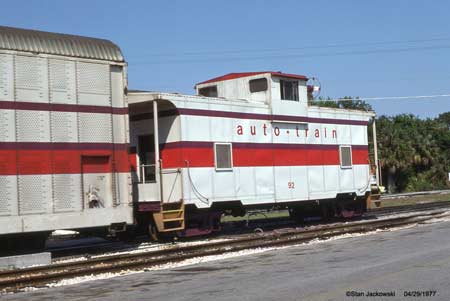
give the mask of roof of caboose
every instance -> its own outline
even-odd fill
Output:
[[[224,81],[238,78],[247,77],[263,74],[269,74],[273,76],[288,78],[304,80],[308,80],[307,76],[302,75],[283,73],[279,71],[278,72],[272,71],[260,71],[258,72],[248,72],[234,73],[230,73],[201,82],[196,84],[195,86],[210,83]]]
[[[119,47],[109,40],[64,34],[17,28],[0,26],[0,49],[12,50],[68,56],[111,61],[124,62],[124,58]]]

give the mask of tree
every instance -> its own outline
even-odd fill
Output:
[[[436,119],[421,119],[414,115],[404,114],[392,117],[382,116],[376,119],[377,131],[378,150],[381,171],[384,179],[387,179],[388,192],[418,191],[448,188],[447,179],[450,169],[450,112],[440,114]],[[373,110],[370,105],[357,97],[346,96],[335,101],[328,97],[309,101],[310,105],[325,107],[369,111]],[[369,126],[369,141],[372,133]],[[369,149],[373,152],[373,146],[369,144]]]
[[[388,181],[388,191],[392,193],[396,191],[411,191],[437,189],[441,189],[446,187],[446,174],[449,169],[448,164],[450,161],[450,132],[446,123],[439,118],[422,120],[415,116],[405,114],[392,117],[381,116],[377,119],[377,131],[380,162],[380,166],[385,177]]]
[[[335,108],[349,109],[367,111],[373,111],[371,105],[360,99],[357,97],[346,96],[333,101],[330,97],[325,98],[319,97],[319,100],[310,100],[309,104],[315,106]]]

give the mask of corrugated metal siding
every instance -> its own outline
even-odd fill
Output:
[[[54,33],[8,27],[0,26],[0,49],[4,49],[22,51],[79,57],[93,59],[123,62],[124,60],[120,48],[110,41],[101,39]]]

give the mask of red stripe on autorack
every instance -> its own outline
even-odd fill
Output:
[[[85,163],[84,172],[100,173],[123,172],[130,172],[130,164],[127,149],[109,150],[107,149],[101,150],[84,149],[60,150],[38,149],[31,150],[29,149],[21,149],[17,150],[13,149],[0,149],[0,175],[27,175],[50,174],[78,174],[82,172],[83,164]]]

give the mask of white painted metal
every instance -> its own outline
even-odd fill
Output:
[[[75,62],[66,60],[58,59],[48,59],[49,67],[49,80],[50,100],[52,103],[77,104],[76,89],[76,69]]]
[[[50,142],[50,113],[45,111],[20,110],[16,110],[16,136],[18,142]]]
[[[78,142],[78,137],[79,135],[78,130],[77,117],[77,113],[73,112],[50,112],[51,124],[51,141],[54,142],[74,142],[72,143]]]
[[[14,60],[13,55],[0,53],[0,99],[9,101],[14,100]]]
[[[94,104],[96,105],[111,106],[110,74],[110,66],[107,64],[81,62],[77,62],[77,82],[78,102],[79,104],[90,105]]]
[[[113,133],[113,139],[114,143],[125,144],[123,143],[128,143],[128,139],[127,138],[128,136],[126,124],[128,123],[128,119],[126,115],[112,115],[112,119],[113,125],[112,123]]]
[[[111,98],[111,102],[113,107],[125,107],[127,106],[124,100],[124,90],[125,84],[124,75],[124,71],[122,66],[121,66],[114,65],[110,66],[110,74],[111,80],[110,78]]]
[[[15,141],[15,114],[14,110],[0,110],[0,142],[11,142]]]
[[[49,103],[48,76],[48,70],[47,59],[36,56],[15,55],[15,87],[16,101],[37,102]]]
[[[377,142],[376,123],[375,118],[373,118],[372,125],[372,129],[373,129],[372,133],[373,137],[374,153],[374,162],[376,169],[375,175],[376,179],[376,185],[378,186],[380,185],[379,172],[378,152]],[[450,173],[449,175],[449,182],[450,180]]]
[[[164,201],[163,192],[163,188],[161,172],[161,168],[159,141],[159,131],[158,108],[158,104],[156,100],[152,102],[153,106],[153,132],[155,152],[154,164],[155,170],[155,177],[156,183],[159,183],[157,190],[158,190],[157,194],[159,195],[159,199],[162,203]],[[145,180],[143,180],[143,183],[145,183]],[[141,174],[144,175],[144,173]]]
[[[265,74],[260,74],[252,76],[244,77],[204,84],[200,84],[196,86],[197,92],[202,88],[212,86],[216,86],[218,91],[218,96],[225,99],[242,99],[265,103],[270,103],[271,97],[270,72]],[[266,91],[251,93],[249,87],[248,81],[261,78],[265,78],[269,81],[268,84],[268,90]]]
[[[52,175],[18,175],[19,213],[20,215],[33,214],[48,214],[52,212]]]
[[[369,164],[361,164],[345,170],[340,165],[296,166],[233,167],[231,171],[216,171],[214,167],[182,167],[182,197],[186,204],[194,204],[200,208],[208,208],[215,202],[239,200],[245,205],[254,205],[268,203],[334,198],[339,193],[355,193],[362,196],[368,190]],[[174,128],[173,121],[180,119],[180,136],[172,135],[166,140],[160,137],[159,142],[164,143],[183,141],[190,142],[261,143],[311,145],[367,145],[367,125],[312,122],[285,123],[281,120],[273,122],[260,119],[201,116],[180,114],[180,116],[166,118],[167,122],[163,127],[160,122],[160,133],[166,128]],[[169,101],[177,108],[243,113],[264,114],[268,115],[272,113],[271,106],[261,102],[244,101],[237,99],[225,99],[162,93],[141,93],[129,94],[129,105],[148,102],[158,99]],[[358,111],[312,107],[308,107],[307,117],[314,118],[336,119],[367,122],[374,114]],[[131,141],[136,141],[134,130],[141,132],[144,127],[149,132],[154,132],[147,120],[131,122]],[[174,189],[168,183],[164,183],[163,191]],[[243,134],[239,135],[236,131],[240,125]],[[229,93],[237,93],[233,90]],[[290,115],[299,116],[295,113]]]
[[[18,215],[18,205],[17,176],[0,176],[0,191],[3,191],[0,195],[0,216],[5,216]],[[0,164],[5,164],[4,161]]]
[[[298,84],[299,101],[285,100],[281,99],[280,90],[280,77],[273,77],[271,83],[272,100],[271,103],[271,113],[274,115],[302,116],[307,116],[308,114],[307,93],[306,80],[302,81],[303,80],[296,81]]]
[[[114,193],[112,185],[112,173],[82,173],[82,179],[84,202],[84,208],[95,208],[91,205],[95,203],[91,201],[97,200],[99,204],[98,208],[112,207],[113,203],[112,201],[114,197],[113,195]]]
[[[87,142],[108,143],[112,143],[112,127],[111,116],[110,114],[96,113],[78,113],[79,131],[79,142]]]
[[[39,54],[28,52],[26,43],[31,37],[15,49],[5,49],[0,46],[0,101],[22,103],[20,109],[0,109],[0,142],[26,142],[27,152],[19,152],[16,156],[19,160],[23,159],[35,169],[50,170],[68,163],[67,158],[55,153],[67,145],[76,150],[76,143],[93,143],[93,145],[112,143],[124,144],[128,142],[128,117],[123,114],[76,112],[80,109],[76,105],[84,105],[84,110],[97,106],[122,109],[127,107],[124,91],[126,85],[124,64],[120,62],[113,62],[107,58],[113,58],[106,48],[96,53],[102,60],[95,60],[89,50],[85,59],[69,56],[45,54],[39,50]],[[129,182],[130,178],[129,173],[85,174],[80,173],[68,174],[27,174],[27,166],[21,165],[17,169],[20,175],[0,175],[0,234],[105,226],[123,222],[129,223],[133,222]],[[89,185],[100,186],[101,194],[105,206],[100,208],[88,208],[86,201],[86,189]],[[59,143],[54,153],[49,149],[44,159],[39,152],[28,151],[29,147],[39,149],[43,146],[46,151],[50,142]],[[60,46],[54,47],[49,44],[41,49],[51,51],[68,51],[57,47],[67,44],[70,39],[55,35],[55,40],[62,39]],[[11,156],[0,153],[0,167],[11,164]],[[42,161],[53,160],[52,166],[44,166]],[[44,39],[50,37],[44,34],[40,42],[53,43]],[[55,111],[48,107],[49,103],[58,105]],[[0,28],[0,40],[4,38],[2,28]],[[83,40],[81,44],[87,46],[88,40]],[[30,107],[29,103],[40,103]],[[92,39],[92,43],[99,41]]]
[[[83,197],[81,189],[81,174],[52,174],[53,186],[53,212],[80,212],[83,208]]]

